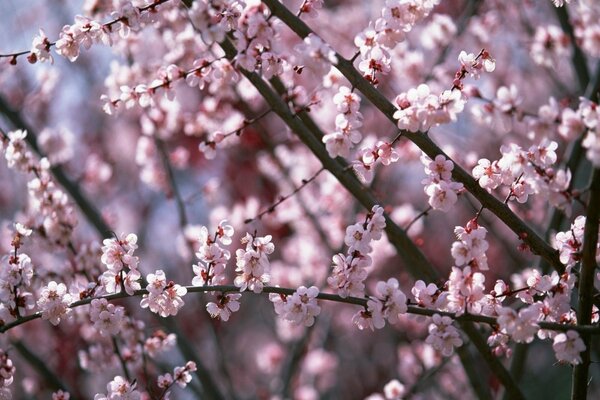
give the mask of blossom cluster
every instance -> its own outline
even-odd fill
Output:
[[[366,79],[376,85],[380,82],[375,74],[388,74],[391,68],[391,50],[400,42],[404,40],[405,33],[411,31],[414,26],[429,15],[440,0],[386,0],[385,5],[381,12],[381,17],[377,18],[374,22],[370,22],[368,27],[356,36],[354,42],[359,49],[361,60],[358,67]]]
[[[72,233],[78,222],[70,200],[65,192],[56,185],[50,170],[52,166],[47,158],[43,158],[38,161],[28,149],[26,141],[27,131],[20,130],[10,132],[3,138],[5,142],[3,148],[8,167],[29,174],[31,177],[28,183],[29,194],[31,199],[31,221],[25,224],[41,233],[51,243],[64,247],[70,242]]]
[[[361,141],[362,135],[358,130],[362,125],[362,121],[363,117],[359,110],[361,101],[359,96],[346,86],[340,86],[337,94],[332,98],[335,104],[339,113],[336,117],[335,122],[336,130],[332,133],[327,134],[323,136],[322,140],[325,145],[330,157],[334,158],[339,156],[348,158],[350,150],[353,146]]]
[[[564,109],[562,114],[561,123],[558,129],[558,132],[565,140],[572,141],[584,134],[582,145],[586,150],[586,155],[589,161],[596,167],[600,167],[600,109],[597,103],[584,98],[580,98],[580,102],[577,110],[573,110],[568,108]]]
[[[450,356],[456,347],[460,347],[463,342],[457,329],[451,324],[453,323],[452,319],[446,316],[442,316],[438,314],[434,314],[432,318],[432,322],[429,326],[428,331],[429,333],[426,339],[426,343],[431,344],[433,348],[441,352],[445,356]]]
[[[102,287],[106,293],[119,293],[123,289],[127,294],[132,295],[137,290],[141,290],[141,285],[139,281],[142,273],[138,270],[139,258],[133,254],[137,248],[137,236],[133,233],[125,235],[124,233],[118,238],[105,239],[103,243],[101,261],[103,265],[107,268],[100,277]]]
[[[365,287],[364,282],[368,274],[367,269],[371,266],[372,260],[369,254],[372,250],[371,241],[375,240],[379,240],[382,236],[386,223],[382,207],[375,205],[367,215],[364,222],[359,222],[348,227],[346,230],[344,241],[348,248],[346,254],[340,253],[333,256],[333,268],[331,274],[327,279],[329,286],[337,292],[341,297],[354,296],[363,296]]]
[[[199,246],[195,256],[199,259],[199,263],[193,265],[194,278],[192,280],[192,285],[196,286],[213,285],[223,284],[226,280],[225,271],[226,265],[231,256],[230,252],[223,247],[231,244],[234,231],[233,227],[224,220],[218,224],[216,231],[212,237],[209,233],[207,228],[203,226],[199,229],[197,240]]]
[[[429,86],[425,84],[420,84],[417,88],[413,88],[396,96],[393,104],[399,109],[393,114],[394,119],[398,120],[397,125],[399,129],[414,132],[426,132],[432,127],[456,121],[458,115],[463,111],[466,100],[461,90],[457,89],[445,90],[440,96],[431,93]]]
[[[37,305],[41,312],[42,318],[50,321],[54,325],[58,325],[62,319],[69,315],[71,311],[69,307],[71,302],[75,299],[68,293],[66,285],[63,283],[56,283],[55,281],[51,281],[43,288],[37,301]]]
[[[396,162],[400,159],[400,154],[393,148],[393,142],[383,141],[380,140],[370,146],[368,145],[360,149],[357,155],[357,159],[352,162],[353,169],[362,182],[370,184],[373,179],[376,166],[380,163],[386,166]]]
[[[573,267],[582,260],[583,239],[586,217],[582,215],[575,218],[568,231],[557,232],[554,238],[554,246],[559,252],[560,262],[569,267]],[[598,243],[596,257],[600,260],[600,243]]]
[[[473,219],[467,223],[466,227],[455,227],[454,232],[458,240],[452,244],[451,253],[456,266],[461,266],[466,265],[478,270],[488,270],[486,251],[490,245],[485,238],[487,233],[486,229],[478,224],[477,220]]]
[[[197,369],[196,363],[192,361],[188,361],[184,366],[179,366],[174,368],[172,375],[168,373],[161,375],[157,378],[157,386],[162,389],[164,389],[163,397],[168,396],[168,390],[176,383],[179,387],[184,388],[191,382],[192,378],[192,372],[196,371]]]
[[[23,315],[29,310],[34,309],[34,301],[31,284],[34,273],[34,269],[32,261],[29,255],[18,251],[22,246],[24,239],[32,234],[32,230],[25,228],[22,224],[16,223],[14,235],[11,244],[14,250],[0,259],[0,320],[4,323],[12,321],[17,317]]]
[[[131,382],[125,378],[121,376],[115,376],[113,380],[108,383],[106,387],[108,393],[99,393],[94,396],[94,400],[141,400],[141,393],[136,389],[137,385],[135,381]]]
[[[102,335],[108,336],[109,335],[116,335],[120,330],[124,323],[125,309],[121,306],[116,306],[108,302],[105,298],[100,299],[93,299],[90,306],[90,319],[94,325],[95,329]]]
[[[301,286],[290,296],[282,294],[272,293],[269,296],[270,301],[274,304],[274,308],[277,315],[290,322],[297,325],[312,326],[315,320],[315,317],[319,315],[321,311],[321,307],[317,304],[317,298],[319,291],[315,285],[308,288]]]
[[[11,393],[9,387],[13,382],[14,378],[15,368],[12,361],[4,350],[0,349],[0,395],[4,398],[11,398]]]
[[[126,38],[131,31],[138,31],[145,25],[152,22],[152,13],[143,11],[151,10],[168,0],[158,0],[151,5],[141,8],[134,6],[132,2],[128,1],[121,2],[120,9],[113,12],[111,21],[103,24],[81,15],[76,16],[74,24],[63,26],[58,40],[52,44],[42,29],[33,40],[31,50],[27,59],[31,63],[48,61],[53,62],[53,58],[50,52],[51,46],[55,45],[57,53],[72,62],[76,61],[79,56],[81,47],[88,49],[94,44],[102,43],[108,45],[112,45],[114,35],[118,35],[122,38]]]
[[[240,249],[236,250],[236,276],[234,280],[235,286],[239,287],[241,292],[248,289],[256,293],[262,292],[264,284],[270,283],[270,265],[268,257],[275,249],[274,245],[271,241],[273,236],[269,235],[262,237],[255,236],[248,233],[240,241],[246,245],[245,249]]]
[[[144,294],[140,303],[141,308],[149,308],[151,312],[157,313],[162,317],[166,317],[177,314],[184,304],[182,297],[187,293],[187,289],[184,287],[171,281],[167,282],[165,274],[163,270],[158,270],[153,274],[148,274],[146,278],[148,283],[146,287],[148,294]]]
[[[433,161],[423,153],[421,160],[425,167],[426,178],[422,180],[425,192],[429,197],[429,205],[434,209],[446,212],[452,208],[458,199],[458,195],[463,189],[463,183],[452,181],[452,171],[454,168],[454,163],[443,155],[437,155]]]
[[[370,328],[372,331],[375,328],[380,329],[385,326],[385,320],[387,320],[392,324],[398,322],[399,316],[407,312],[407,300],[406,296],[399,288],[399,282],[396,278],[391,278],[386,281],[379,281],[376,286],[376,296],[369,296],[366,309],[358,312],[354,315],[353,320],[354,324],[360,329]]]
[[[565,211],[566,213],[570,213],[573,196],[569,188],[571,181],[571,172],[567,169],[555,170],[554,165],[557,160],[556,151],[559,145],[555,142],[544,139],[539,145],[533,145],[526,151],[516,144],[504,145],[499,149],[503,156],[498,160],[492,161],[482,158],[473,169],[473,176],[477,179],[481,187],[490,191],[504,185],[509,187],[508,199],[515,199],[520,203],[525,203],[531,194],[541,194],[554,206]]]

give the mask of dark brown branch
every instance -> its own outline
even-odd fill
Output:
[[[595,168],[592,174],[590,186],[590,193],[591,193],[587,210],[583,241],[581,270],[579,282],[579,289],[577,319],[579,324],[586,325],[591,323],[593,300],[594,278],[597,266],[596,256],[598,241],[600,213],[600,168]],[[574,367],[573,373],[572,390],[572,400],[583,400],[587,398],[588,380],[588,374],[590,362],[590,352],[591,340],[590,335],[583,332],[581,336],[586,348],[581,354],[582,362]]]

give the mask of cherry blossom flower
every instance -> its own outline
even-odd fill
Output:
[[[157,313],[162,317],[166,317],[172,315],[176,315],[181,307],[185,304],[182,298],[187,292],[186,288],[172,282],[167,282],[164,271],[158,270],[153,274],[148,274],[147,279],[148,284],[146,287],[148,294],[143,295],[140,305],[143,308],[149,308],[151,312]]]
[[[115,335],[121,330],[124,318],[124,307],[112,305],[105,299],[95,299],[91,301],[90,310],[90,318],[98,332],[103,335]]]
[[[411,290],[411,292],[419,306],[439,309],[444,308],[446,303],[445,299],[447,296],[447,292],[442,292],[435,284],[431,283],[427,285],[423,280],[417,280]]]
[[[49,60],[52,65],[54,60],[50,52],[50,42],[48,38],[45,34],[44,30],[40,29],[39,31],[39,35],[35,36],[33,40],[32,45],[31,53],[28,59],[33,62],[37,61],[44,62]]]
[[[387,383],[384,387],[384,394],[386,400],[401,400],[406,393],[406,390],[404,385],[395,379]]]
[[[142,398],[140,392],[135,389],[135,383],[131,383],[123,377],[119,376],[115,376],[113,380],[107,384],[107,393],[104,398],[108,400],[138,400]],[[95,396],[95,400],[99,399]]]
[[[479,79],[481,71],[489,72],[493,72],[495,69],[495,61],[488,55],[490,54],[485,54],[480,57],[472,53],[468,53],[465,51],[461,51],[458,57],[458,61],[459,61],[463,70],[475,79]]]
[[[334,51],[319,37],[311,33],[303,41],[303,43],[295,47],[295,49],[298,55],[298,64],[302,64],[315,72],[319,76],[326,74],[332,65],[337,63],[337,58]]]
[[[58,325],[62,318],[66,317],[71,311],[69,307],[70,303],[73,301],[72,296],[68,293],[65,284],[52,281],[43,288],[39,298],[37,304],[42,314],[42,319],[49,320],[54,325]]]
[[[502,180],[500,173],[500,170],[496,163],[492,163],[487,159],[483,158],[478,161],[478,165],[474,167],[472,172],[475,179],[477,179],[479,184],[481,187],[490,191],[497,188],[501,184]]]
[[[188,361],[184,366],[174,368],[173,376],[174,380],[181,388],[185,388],[190,381],[191,383],[192,377],[191,373],[197,370],[196,363],[192,361]]]
[[[405,294],[399,289],[399,284],[398,280],[394,278],[391,278],[386,281],[379,281],[376,286],[376,299],[380,301],[382,305],[383,316],[392,324],[397,322],[399,315],[406,313],[407,309],[406,298]]]
[[[452,324],[452,318],[445,316],[441,316],[438,314],[434,314],[432,318],[432,324],[429,325],[429,334],[426,339],[426,343],[430,344],[435,349],[441,352],[444,356],[449,357],[453,352],[455,347],[459,347],[463,344],[458,331]]]
[[[320,307],[317,303],[317,298],[319,291],[315,285],[308,288],[301,286],[290,296],[283,296],[274,294],[269,298],[274,304],[276,313],[286,320],[296,325],[313,326],[315,317],[319,315],[321,311]]]
[[[586,349],[584,342],[576,331],[570,330],[566,332],[557,334],[554,338],[553,347],[557,360],[575,365],[581,363],[582,361],[580,353]]]
[[[429,197],[429,205],[433,208],[445,212],[449,211],[454,205],[458,199],[457,192],[458,190],[462,189],[462,184],[455,182],[441,181],[438,183],[433,183],[425,187],[425,192]]]
[[[553,25],[549,25],[547,26],[541,26],[537,27],[531,47],[531,55],[533,60],[538,64],[550,67],[554,66],[562,58],[567,57],[570,53],[570,40],[560,27]]]
[[[502,332],[510,336],[515,341],[519,343],[530,343],[539,329],[537,322],[539,318],[540,312],[538,304],[533,304],[532,306],[522,309],[518,312],[506,307],[500,309],[498,320],[498,324]]]
[[[207,303],[206,308],[211,317],[227,322],[233,312],[237,312],[239,310],[240,306],[239,300],[242,295],[233,293],[234,294],[226,294],[218,297],[216,302],[211,302]]]
[[[262,292],[263,286],[270,281],[269,268],[270,270],[270,264],[267,256],[274,251],[274,246],[271,242],[272,237],[268,235],[264,237],[254,237],[248,234],[242,239],[242,243],[246,243],[246,248],[236,250],[236,271],[237,275],[233,283],[243,292],[248,289],[258,293]]]

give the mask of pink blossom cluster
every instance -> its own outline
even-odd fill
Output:
[[[320,76],[327,74],[331,68],[332,64],[335,65],[337,62],[337,56],[331,47],[318,36],[312,33],[304,39],[302,43],[294,47],[296,59],[296,68],[299,72],[304,68],[306,68],[313,72],[315,75]]]
[[[108,302],[105,298],[92,300],[90,307],[90,319],[93,324],[95,329],[102,335],[108,336],[109,335],[116,335],[120,330],[124,322],[125,310],[123,306],[116,306]]]
[[[416,88],[412,88],[407,91],[400,94],[394,100],[395,105],[398,109],[394,114],[394,118],[398,120],[397,125],[399,129],[414,132],[426,132],[432,127],[452,122],[457,120],[457,116],[463,111],[466,99],[461,90],[457,89],[446,90],[439,96],[431,93],[431,90],[427,84],[421,84]]]
[[[596,7],[593,7],[592,3],[586,2],[581,2],[576,5],[576,7],[578,14],[577,20],[574,26],[574,33],[575,37],[581,44],[581,48],[592,57],[600,57],[600,25],[599,21],[600,13]]]
[[[115,378],[106,385],[107,393],[99,393],[94,396],[94,400],[141,400],[141,394],[136,388],[136,382],[131,382],[125,378],[119,375],[114,377]]]
[[[24,241],[24,239],[32,234],[32,230],[24,227],[24,226],[16,222],[14,235],[12,241],[13,251],[0,259],[0,299],[2,303],[0,305],[0,318],[4,323],[12,321],[17,317],[25,314],[35,307],[31,284],[34,273],[34,269],[31,257],[24,253],[19,251]]]
[[[404,40],[405,33],[411,31],[414,25],[427,17],[439,0],[386,0],[385,5],[381,12],[381,16],[373,22],[371,21],[366,29],[355,37],[354,42],[359,49],[361,60],[358,67],[366,79],[376,85],[380,82],[376,75],[381,74],[385,75],[389,73],[391,68],[391,52],[398,43]]]
[[[199,234],[197,240],[199,246],[196,255],[200,262],[193,265],[194,278],[192,280],[192,285],[196,286],[213,285],[218,285],[224,283],[226,279],[225,272],[226,265],[231,256],[230,252],[223,247],[231,244],[234,231],[233,227],[224,220],[218,224],[215,234],[211,236],[205,226],[200,227]]]
[[[196,363],[192,361],[188,361],[184,366],[179,366],[174,368],[172,375],[168,373],[161,375],[157,378],[157,386],[162,389],[164,389],[163,396],[165,398],[169,396],[169,389],[175,384],[182,388],[184,388],[191,382],[192,378],[192,373],[196,371],[197,369]]]
[[[266,7],[256,6],[245,10],[239,19],[237,29],[234,34],[236,40],[235,44],[238,51],[234,64],[249,71],[255,71],[260,72],[265,79],[270,79],[281,74],[286,61],[284,56],[279,54],[275,49],[272,43],[277,37],[271,21],[267,19]]]
[[[372,260],[369,254],[372,250],[371,241],[379,240],[382,236],[386,223],[382,207],[376,205],[372,207],[371,211],[367,215],[364,222],[359,222],[351,226],[347,227],[344,241],[348,248],[346,254],[340,253],[333,256],[333,269],[330,276],[327,279],[328,285],[342,297],[353,296],[363,296],[365,287],[364,282],[367,277],[368,273],[367,269],[371,266]]]
[[[157,330],[157,331],[147,338],[144,343],[143,348],[147,353],[150,357],[156,357],[158,354],[167,352],[173,349],[176,343],[176,335],[172,333],[168,334],[161,330]]]
[[[5,143],[3,148],[8,167],[26,173],[30,176],[28,186],[32,209],[29,219],[24,225],[43,233],[44,237],[50,242],[65,247],[70,241],[73,230],[77,224],[77,218],[67,194],[55,183],[50,170],[52,166],[47,158],[43,158],[38,161],[28,149],[26,143],[27,131],[17,130],[8,133],[4,138]]]
[[[109,22],[102,24],[88,17],[79,15],[75,17],[75,23],[71,25],[65,25],[60,32],[59,39],[54,43],[50,42],[42,29],[33,40],[32,48],[27,60],[31,63],[49,61],[53,63],[53,59],[49,52],[51,46],[55,44],[57,53],[73,62],[79,57],[81,47],[88,49],[94,44],[102,43],[111,46],[113,42],[113,36],[118,34],[122,38],[126,38],[131,31],[139,31],[143,25],[153,22],[150,12],[141,12],[150,9],[168,0],[156,0],[153,5],[142,8],[135,7],[132,2],[128,1],[121,2],[121,8],[111,14],[113,19]]]
[[[368,327],[372,330],[375,328],[380,329],[385,326],[385,319],[392,324],[397,323],[400,315],[406,313],[407,309],[407,300],[406,296],[399,288],[399,282],[396,278],[391,278],[386,281],[379,281],[376,286],[376,296],[370,296],[367,302],[366,310],[362,310],[356,313],[353,318],[353,322],[358,328],[362,330]]]
[[[237,293],[226,293],[228,294],[217,295],[216,302],[207,302],[206,309],[212,318],[218,319],[227,322],[229,319],[232,313],[237,312],[240,308],[240,303],[239,301],[243,294]]]
[[[530,50],[532,58],[536,63],[548,67],[556,64],[561,59],[569,55],[570,51],[570,41],[568,35],[563,32],[561,28],[555,25],[548,25],[546,26],[538,26],[536,29],[534,38]]]
[[[47,286],[43,287],[36,303],[41,313],[43,319],[48,320],[54,325],[58,325],[62,319],[66,317],[70,314],[71,310],[69,307],[71,302],[73,301],[73,297],[68,293],[66,285],[62,283],[57,283],[54,281],[50,281]]]
[[[137,248],[137,236],[132,233],[125,235],[124,233],[118,238],[105,239],[103,243],[101,261],[103,265],[108,269],[102,273],[100,279],[103,290],[107,293],[118,293],[124,290],[127,294],[132,295],[137,290],[141,290],[141,285],[139,281],[142,273],[138,270],[139,258],[133,254]]]
[[[358,130],[362,125],[363,117],[359,110],[361,101],[359,96],[346,86],[340,86],[337,94],[333,96],[333,101],[339,113],[336,117],[335,122],[336,130],[332,133],[327,134],[323,136],[322,140],[325,145],[330,157],[348,157],[352,148],[356,144],[360,142],[362,138],[361,134]]]
[[[272,254],[275,248],[274,244],[271,241],[273,236],[269,235],[262,237],[255,236],[248,233],[242,238],[242,244],[246,245],[245,249],[240,249],[236,250],[236,276],[234,280],[235,286],[239,287],[241,292],[248,290],[258,293],[262,292],[264,285],[270,282],[270,265],[268,255]]]
[[[454,205],[458,199],[458,195],[463,189],[463,183],[452,181],[452,171],[454,168],[454,163],[443,155],[437,155],[433,161],[423,153],[421,160],[425,167],[426,178],[422,180],[425,192],[429,197],[429,204],[433,209],[440,210],[447,213]]]
[[[13,382],[14,378],[15,368],[12,361],[8,356],[8,355],[5,351],[0,349],[0,396],[3,396],[3,398],[10,398],[12,397],[10,389],[8,388]]]
[[[393,144],[386,141],[377,141],[374,145],[362,147],[357,155],[357,160],[353,161],[352,165],[355,172],[361,181],[365,183],[371,183],[374,176],[376,166],[381,163],[386,166],[396,162],[400,159],[400,154],[394,149]]]
[[[490,191],[504,185],[509,187],[508,199],[515,199],[520,203],[525,203],[531,194],[539,194],[545,196],[552,205],[570,214],[573,195],[569,189],[571,181],[571,172],[567,169],[556,170],[554,166],[557,160],[556,151],[558,147],[557,142],[544,139],[540,144],[531,146],[527,151],[515,144],[505,145],[500,148],[502,156],[499,160],[493,161],[484,158],[479,160],[477,165],[473,169],[473,175],[478,181],[481,187]]]
[[[317,297],[319,293],[319,289],[315,286],[308,287],[300,286],[291,296],[282,294],[272,293],[269,296],[270,301],[273,303],[276,314],[285,320],[297,325],[312,326],[315,321],[315,317],[319,315],[321,311],[321,307],[317,304]]]
[[[489,244],[486,239],[487,230],[483,227],[479,225],[475,219],[467,223],[466,227],[455,227],[454,232],[458,240],[452,244],[451,253],[456,266],[461,266],[465,265],[477,270],[484,271],[489,269],[487,259],[486,252],[489,247]]]
[[[148,274],[146,278],[148,283],[146,287],[148,294],[144,294],[140,303],[141,308],[149,308],[151,312],[157,313],[162,317],[166,317],[177,314],[184,304],[182,297],[187,293],[187,289],[184,287],[171,281],[167,282],[165,274],[163,270],[158,270],[153,274]]]
[[[445,356],[450,356],[456,347],[460,347],[463,343],[458,330],[452,325],[453,321],[451,318],[437,314],[432,316],[432,322],[429,326],[428,331],[429,333],[426,339],[426,343],[430,344],[434,348],[439,351]]]
[[[556,233],[554,240],[554,246],[559,252],[561,262],[568,267],[573,267],[581,261],[584,231],[586,219],[587,218],[581,215],[576,217],[569,230]],[[600,259],[600,244],[598,244],[598,249],[595,256]]]
[[[559,134],[569,141],[574,140],[583,134],[584,139],[581,145],[587,150],[586,155],[589,161],[596,167],[600,166],[600,109],[597,103],[584,98],[580,98],[579,106],[577,110],[566,108],[563,111],[560,125],[558,129]]]

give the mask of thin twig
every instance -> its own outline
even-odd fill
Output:
[[[252,218],[247,219],[243,222],[246,224],[253,222],[254,220],[261,219],[264,215],[269,214],[274,212],[277,206],[284,202],[295,195],[299,192],[305,187],[312,182],[324,171],[324,167],[321,167],[317,172],[307,179],[303,179],[301,185],[295,188],[292,192],[287,195],[279,197],[277,201],[267,208]]]
[[[494,327],[498,325],[496,317],[466,313],[461,315],[454,313],[425,308],[410,304],[406,313],[425,316],[432,316],[436,314],[443,316],[447,316],[458,321],[467,321],[481,323]],[[570,330],[587,333],[591,335],[600,335],[600,326],[596,325],[571,325],[552,322],[538,321],[540,329],[562,332]],[[95,299],[104,299],[111,301],[127,298],[138,297],[149,294],[146,289],[136,290],[132,296],[124,292],[83,299],[70,304],[68,308],[76,308],[89,304]],[[240,292],[239,287],[232,285],[211,285],[209,286],[185,286],[188,293],[201,293],[220,292],[225,293]],[[342,297],[336,294],[324,293],[319,293],[317,298],[323,300],[367,307],[368,298],[348,297]],[[16,327],[24,324],[33,320],[41,318],[42,312],[37,312],[0,326],[0,333],[4,333]],[[291,296],[297,291],[292,288],[265,286],[260,294],[266,294],[275,293]],[[246,291],[241,294],[257,294],[251,291]],[[161,319],[165,321],[169,321],[169,319]]]
[[[124,375],[127,380],[131,382],[131,376],[125,359],[124,359],[119,347],[117,339],[114,335],[111,337],[113,348],[113,350],[117,357],[119,361]]]

